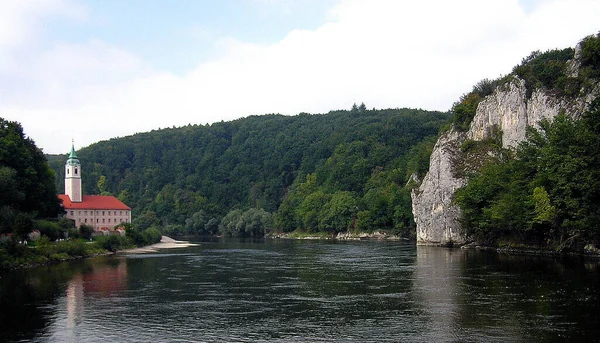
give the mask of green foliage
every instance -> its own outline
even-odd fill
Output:
[[[533,199],[535,216],[533,219],[534,223],[539,224],[551,224],[554,222],[556,215],[556,208],[550,203],[550,199],[544,187],[536,187],[533,191]]]
[[[63,230],[56,221],[44,220],[39,220],[35,222],[35,229],[39,230],[41,235],[45,236],[52,241],[56,241],[58,239],[62,237]]]
[[[141,233],[141,234],[144,244],[144,245],[148,245],[155,244],[160,242],[162,237],[162,233],[155,227],[151,227],[146,229]]]
[[[416,176],[419,180],[423,178],[429,169],[430,156],[437,140],[437,136],[429,136],[421,141],[410,149],[407,156],[405,179],[411,181],[412,176]]]
[[[88,240],[92,237],[93,231],[94,231],[92,226],[83,224],[79,228],[79,233],[81,237]]]
[[[421,174],[426,170],[431,146],[441,126],[449,120],[447,113],[407,109],[367,110],[364,104],[356,105],[356,115],[351,111],[333,111],[327,114],[287,116],[277,115],[254,116],[233,121],[160,130],[97,143],[77,152],[86,172],[83,187],[90,192],[106,192],[116,195],[133,209],[135,226],[139,231],[156,225],[173,233],[200,235],[216,234],[222,219],[232,210],[262,209],[275,217],[275,223],[269,226],[279,230],[290,231],[304,227],[305,221],[312,230],[322,230],[329,217],[318,212],[297,214],[300,205],[310,193],[320,190],[325,196],[323,206],[338,192],[351,192],[359,204],[366,191],[365,185],[377,170],[385,172],[386,182],[404,185],[407,180],[408,152],[426,137],[429,144],[413,151],[411,158],[411,169]],[[57,188],[63,188],[65,155],[48,157],[57,175]],[[308,174],[314,176],[309,190],[301,190]]]
[[[99,236],[94,238],[95,242],[96,242],[104,249],[108,251],[113,252],[124,249],[131,248],[135,246],[129,238],[118,235],[110,235],[108,236]]]
[[[466,234],[482,242],[495,243],[506,238],[528,243],[547,245],[559,249],[575,249],[578,242],[591,242],[597,246],[600,242],[600,154],[597,148],[600,144],[600,99],[596,99],[580,120],[575,120],[563,114],[557,116],[553,122],[541,122],[541,131],[529,130],[528,139],[518,147],[516,158],[487,163],[479,173],[468,181],[467,185],[456,193],[456,200],[462,211],[462,224]]]
[[[129,226],[124,226],[125,230],[125,237],[133,244],[139,247],[154,244],[160,242],[162,235],[160,231],[155,227],[151,227],[141,230],[132,225],[127,225]],[[116,249],[119,249],[118,245]]]
[[[546,52],[534,51],[517,66],[513,69],[513,73],[525,81],[525,85],[527,89],[527,97],[530,98],[534,90],[538,88],[543,88],[549,90],[557,90],[564,91],[565,86],[567,61],[571,60],[574,56],[574,50],[570,48],[559,50],[550,50]]]
[[[346,231],[352,228],[354,224],[353,220],[356,216],[358,203],[353,193],[346,191],[338,191],[331,196],[331,198],[323,207],[319,212],[318,219],[318,226],[320,230],[333,232]]]
[[[20,240],[26,240],[28,233],[34,229],[34,223],[30,215],[23,213],[18,213],[16,216],[12,226],[13,226],[13,232],[14,236]]]
[[[56,242],[50,242],[49,237],[43,236],[37,242],[35,246],[20,244],[13,240],[0,243],[0,269],[5,269],[34,264],[41,264],[50,262],[63,261],[69,259],[86,257],[105,252],[107,251],[95,243],[89,244],[85,241],[79,240],[71,240]]]
[[[600,33],[594,36],[592,35],[585,38],[581,41],[581,60],[582,72],[586,74],[586,76],[593,78],[597,80],[600,79]]]
[[[238,210],[230,211],[221,221],[219,228],[219,233],[225,236],[246,237],[261,237],[265,235],[266,231],[272,227],[273,221],[272,215],[262,209],[250,209],[246,211]]]
[[[24,238],[32,227],[30,220],[39,217],[56,217],[61,210],[54,183],[55,177],[40,149],[36,147],[34,141],[26,137],[20,124],[0,118],[0,233],[8,233],[14,230],[17,236]]]

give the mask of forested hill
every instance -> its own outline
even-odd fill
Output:
[[[253,116],[229,122],[164,129],[96,143],[77,152],[82,164],[84,193],[89,194],[113,194],[133,208],[134,221],[140,228],[155,225],[171,232],[216,233],[219,228],[223,234],[259,235],[265,223],[280,230],[341,231],[350,228],[408,229],[413,226],[409,193],[405,186],[412,173],[423,174],[428,166],[428,157],[439,130],[449,119],[449,114],[410,109],[367,110],[363,104],[350,110],[335,111],[325,114],[301,114],[294,116],[273,115]],[[63,190],[65,154],[48,156],[50,166],[57,174],[57,190]]]

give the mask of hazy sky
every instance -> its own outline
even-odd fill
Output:
[[[73,138],[77,149],[101,140],[167,127],[225,121],[254,114],[277,113],[292,115],[301,112],[322,113],[337,109],[350,109],[353,103],[364,102],[368,108],[418,108],[445,111],[480,79],[503,76],[532,51],[572,47],[581,39],[600,30],[600,0],[388,0],[191,0],[187,1],[117,0],[80,1],[66,0],[0,0],[0,117],[21,122],[27,134],[47,153],[68,153]]]

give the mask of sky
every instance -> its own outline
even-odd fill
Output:
[[[364,102],[368,108],[416,108],[445,111],[475,84],[485,78],[494,79],[507,74],[533,51],[573,47],[583,38],[600,31],[600,0],[202,0],[26,0],[0,0],[0,117],[21,123],[26,134],[47,154],[69,153],[73,139],[76,149],[104,140],[162,128],[227,121],[251,115],[274,113],[293,115],[303,112],[324,113]]]

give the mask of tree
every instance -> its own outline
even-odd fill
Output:
[[[335,232],[344,231],[351,229],[353,224],[353,217],[356,213],[357,205],[357,201],[352,193],[347,191],[338,191],[332,195],[330,200],[323,207],[319,214],[319,227],[327,231],[331,231]]]
[[[27,214],[22,213],[17,214],[13,224],[13,234],[20,240],[26,240],[29,233],[34,229],[33,221]]]
[[[100,195],[110,195],[110,192],[108,192],[108,188],[106,176],[102,175],[101,175],[98,180],[97,185]]]
[[[56,189],[54,185],[54,174],[48,166],[46,159],[41,151],[30,138],[26,137],[20,124],[0,118],[0,232],[8,232],[14,227],[16,236],[23,236],[26,229],[31,227],[29,221],[38,217],[56,217],[61,211],[60,202],[56,195]]]
[[[366,110],[366,106],[363,101],[360,106],[358,108],[358,112],[362,113],[366,112],[367,108]]]
[[[82,224],[79,228],[79,232],[82,238],[86,239],[90,239],[94,230],[92,226],[84,224]]]

